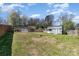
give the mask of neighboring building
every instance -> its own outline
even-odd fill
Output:
[[[71,35],[76,36],[78,35],[78,30],[76,29],[74,30],[69,30],[68,29],[67,34],[73,36]]]
[[[62,34],[62,27],[61,26],[57,26],[55,27],[48,27],[47,30],[46,28],[44,32],[55,34]]]
[[[79,34],[79,24],[77,24],[75,30],[68,30],[67,33],[69,35],[78,36]]]

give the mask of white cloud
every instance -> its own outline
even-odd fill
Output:
[[[51,14],[55,15],[54,16],[54,19],[57,20],[58,20],[59,16],[64,14],[71,15],[69,14],[77,15],[75,13],[69,10],[69,4],[54,4],[53,7],[54,7],[50,13]],[[75,18],[74,21],[78,21],[79,19],[79,17],[79,16],[77,17],[75,17]],[[78,19],[78,20],[75,20],[76,19]]]
[[[55,4],[53,5],[54,9],[53,8],[52,12],[49,13],[51,14],[60,15],[62,13],[73,14],[73,12],[69,11],[69,4],[65,3],[66,4]]]
[[[15,6],[16,7],[21,7],[22,8],[26,6],[19,4],[11,4],[9,5],[2,5],[0,6],[3,13],[4,12],[9,12],[13,10]]]
[[[47,9],[46,12],[50,12],[50,9]]]
[[[54,4],[55,3],[47,3],[48,7],[52,7]]]
[[[66,4],[62,4],[61,7],[64,8],[68,8],[69,6],[69,4],[65,3]]]
[[[79,23],[79,16],[75,16],[73,20],[74,22]]]
[[[57,10],[53,11],[49,14],[60,14],[64,11],[61,9],[59,9]]]
[[[68,12],[69,14],[73,12],[68,11],[69,5],[70,4],[64,3],[65,4],[58,3],[60,4],[50,3],[46,4],[53,9],[50,9],[51,10],[49,11],[49,9],[45,11],[48,12],[51,12],[48,14],[60,15],[61,13],[65,13]]]
[[[79,19],[79,16],[77,16],[73,19]]]
[[[67,8],[69,7],[69,4],[67,3],[61,3],[63,4],[59,3],[57,4],[55,3],[47,3],[48,7],[60,8],[64,8],[62,9]]]
[[[0,7],[3,6],[3,3],[0,3]]]
[[[65,3],[66,4],[54,4],[54,6],[53,7],[57,9],[59,8],[64,9],[68,9],[69,8],[69,4]]]
[[[75,16],[74,19],[75,20],[79,20],[79,16]]]
[[[67,14],[71,14],[76,15],[76,13],[68,10],[66,12]]]
[[[40,17],[40,14],[33,14],[29,17],[31,17],[35,18]]]
[[[37,5],[34,3],[29,3],[26,5],[30,6]]]
[[[2,12],[10,12],[13,8],[10,7],[5,5],[4,7],[4,4],[1,8]]]
[[[21,7],[26,7],[24,5],[18,4],[11,4],[9,7],[13,8],[14,6]]]
[[[57,8],[61,5],[60,4],[56,4],[52,7]]]

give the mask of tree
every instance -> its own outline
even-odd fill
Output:
[[[53,26],[53,22],[54,16],[52,15],[47,15],[45,18],[45,22],[47,26]]]
[[[70,21],[64,21],[62,26],[63,28],[63,34],[67,34],[67,30],[71,30],[75,29],[74,23],[73,22],[69,20]]]
[[[44,19],[40,19],[42,20],[39,20],[38,24],[36,26],[37,29],[41,28],[42,29],[47,28],[47,26]]]
[[[31,26],[37,26],[35,25],[39,24],[39,18],[30,18],[28,21],[28,25]]]
[[[28,24],[28,17],[24,16],[25,15],[20,15],[21,26],[26,27]]]
[[[36,31],[37,30],[39,26],[38,27],[39,23],[39,18],[30,18],[28,21],[28,27],[30,31]]]
[[[18,27],[20,24],[20,14],[18,12],[14,11],[12,11],[9,16],[9,18],[8,23],[14,27]]]
[[[67,33],[68,30],[72,30],[76,28],[75,27],[74,22],[72,22],[73,18],[71,15],[63,15],[61,18],[62,22],[63,34],[67,34]]]

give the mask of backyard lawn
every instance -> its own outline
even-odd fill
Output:
[[[50,34],[39,32],[29,32],[25,33],[21,32],[15,32],[14,34],[12,46],[12,55],[15,56],[37,56],[35,55],[40,56],[74,56],[79,55],[79,37],[78,36],[74,36],[62,35],[56,35]]]

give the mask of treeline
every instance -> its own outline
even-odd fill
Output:
[[[31,18],[21,14],[22,13],[14,11],[12,12],[11,12],[8,18],[8,23],[14,27],[14,28],[21,27],[26,27],[30,29],[40,30],[41,31],[48,27],[48,26],[52,26],[52,24],[54,17],[51,15],[45,17],[47,18],[43,19],[35,18]]]
[[[26,15],[22,15],[21,12],[17,11],[19,12],[13,11],[8,15],[8,24],[13,26],[15,28],[13,29],[20,27],[27,27],[29,29],[33,29],[38,31],[42,31],[46,28],[50,26],[53,26],[54,24],[54,16],[56,15],[47,15],[44,19],[34,18],[27,17]],[[68,14],[64,14],[62,15],[57,19],[59,19],[61,23],[60,22],[60,26],[62,26],[63,32],[65,35],[67,32],[67,30],[75,29],[75,25],[73,21],[72,21],[74,17],[74,15],[73,14],[67,15]],[[1,23],[1,22],[0,21],[0,23]]]

